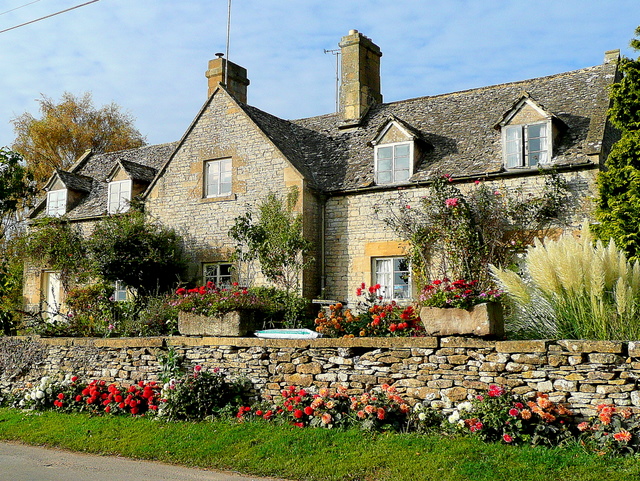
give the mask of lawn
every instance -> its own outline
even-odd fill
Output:
[[[281,477],[294,480],[397,481],[435,480],[444,481],[477,481],[561,479],[569,481],[608,481],[640,479],[640,463],[637,457],[607,458],[588,453],[578,446],[568,448],[518,447],[486,443],[470,438],[450,438],[412,434],[364,434],[357,430],[303,429],[263,422],[235,423],[227,420],[201,423],[169,423],[147,418],[100,416],[46,412],[25,413],[11,409],[0,409],[0,439],[18,441],[104,455],[116,454],[133,458],[163,461],[169,463],[237,471],[248,474]]]

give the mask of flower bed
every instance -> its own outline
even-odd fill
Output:
[[[206,372],[197,364],[191,371],[178,379],[172,379],[163,385],[142,381],[129,386],[119,386],[95,379],[85,384],[73,375],[57,380],[47,377],[12,401],[14,407],[33,410],[51,409],[62,412],[89,412],[100,415],[158,416],[168,420],[202,420],[212,415],[233,416],[240,422],[281,422],[300,427],[340,428],[358,426],[363,430],[429,433],[439,432],[448,435],[476,436],[487,442],[557,446],[573,441],[601,455],[618,455],[638,453],[640,449],[640,416],[628,408],[619,408],[610,404],[599,405],[596,417],[586,421],[577,417],[563,405],[552,402],[546,393],[537,393],[532,399],[525,399],[498,385],[491,385],[487,392],[455,405],[452,411],[445,413],[419,403],[411,406],[398,394],[395,387],[385,384],[360,394],[350,394],[344,386],[333,390],[290,386],[282,390],[279,396],[250,404],[246,403],[248,384],[241,380],[230,382],[219,368]]]

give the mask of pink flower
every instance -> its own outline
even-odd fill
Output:
[[[449,198],[445,200],[445,205],[448,207],[456,207],[458,204],[459,199],[457,198]]]
[[[481,183],[480,180],[475,180],[474,183],[476,185],[480,184]]]
[[[200,372],[202,368],[202,366],[201,365],[198,365],[194,366],[194,371],[196,372]]]
[[[511,436],[508,434],[504,434],[503,436],[503,440],[507,443],[511,443],[513,440],[512,436]]]
[[[511,408],[508,412],[509,415],[513,417],[517,417],[519,413],[518,409],[514,408]]]

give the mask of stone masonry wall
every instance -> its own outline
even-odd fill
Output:
[[[327,289],[324,298],[350,302],[355,301],[355,290],[363,282],[369,285],[374,282],[372,270],[372,258],[402,256],[406,253],[405,246],[394,231],[384,223],[383,219],[391,215],[387,203],[391,201],[397,207],[398,191],[379,191],[354,195],[337,195],[328,199],[326,206],[326,253],[325,264]],[[585,170],[560,174],[567,182],[571,193],[566,208],[562,210],[571,214],[568,224],[576,228],[590,215],[596,170]],[[489,184],[497,191],[520,189],[524,196],[530,194],[539,195],[544,187],[545,177],[540,175],[493,180]],[[415,188],[401,190],[407,205],[417,207],[421,198],[429,193],[428,188]],[[475,187],[472,182],[465,184],[456,184],[464,192]]]
[[[222,367],[233,377],[244,376],[251,380],[257,395],[277,395],[283,387],[294,385],[315,388],[345,386],[353,393],[359,393],[384,383],[394,384],[409,402],[425,401],[446,408],[486,390],[491,383],[508,386],[517,394],[532,395],[537,391],[549,393],[552,400],[566,403],[574,410],[586,416],[593,415],[598,404],[613,403],[640,411],[640,391],[637,384],[640,371],[640,342],[548,340],[520,341],[490,341],[473,338],[392,338],[289,340],[268,340],[253,338],[219,338],[171,337],[104,339],[78,338],[22,338],[0,337],[0,391],[19,389],[37,381],[44,375],[72,373],[86,380],[99,378],[111,382],[126,384],[140,380],[155,380],[160,370],[158,359],[172,346],[185,360],[187,367],[199,364],[206,368]]]

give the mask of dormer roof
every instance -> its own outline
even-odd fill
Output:
[[[149,183],[154,179],[159,169],[156,168],[140,164],[136,162],[129,161],[122,159],[118,159],[109,173],[106,178],[106,182],[111,182],[119,170],[124,171],[131,180],[139,181]]]
[[[498,129],[510,123],[517,114],[526,106],[530,107],[539,114],[540,117],[547,120],[551,120],[558,125],[566,128],[566,124],[553,113],[548,110],[542,105],[534,99],[533,99],[529,93],[525,91],[521,95],[519,99],[506,111],[502,115],[499,120],[495,123],[494,128]]]
[[[71,173],[58,169],[56,169],[54,173],[44,187],[44,191],[50,191],[58,181],[63,184],[65,188],[79,192],[87,193],[91,191],[92,185],[92,178],[81,174]]]

